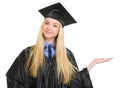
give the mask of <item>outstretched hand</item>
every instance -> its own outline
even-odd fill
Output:
[[[107,62],[111,60],[113,58],[97,58],[93,60],[93,63],[96,64]]]
[[[97,64],[107,62],[111,60],[113,58],[97,58],[95,59],[90,63],[88,67],[87,68],[89,72],[93,67],[94,66]]]

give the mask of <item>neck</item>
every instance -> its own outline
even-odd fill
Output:
[[[53,44],[54,42],[54,40],[46,39],[45,42],[47,42],[49,44]]]

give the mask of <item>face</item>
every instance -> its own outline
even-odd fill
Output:
[[[43,22],[42,30],[43,28],[43,33],[45,40],[52,41],[54,41],[56,37],[58,34],[60,27],[61,23],[60,25],[60,22],[54,19],[50,18],[46,18],[44,24]]]

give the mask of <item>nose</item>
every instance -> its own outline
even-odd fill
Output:
[[[49,24],[47,28],[49,30],[53,29],[51,28],[53,27]]]

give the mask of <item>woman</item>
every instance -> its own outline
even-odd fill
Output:
[[[63,27],[71,24],[76,22],[73,18],[67,11],[60,3],[56,3],[56,4],[49,6],[38,11],[45,17],[44,23],[43,21],[38,37],[36,44],[34,46],[28,47],[22,51],[13,64],[9,70],[6,75],[7,76],[7,80],[8,88],[93,88],[93,86],[89,75],[89,71],[91,70],[93,66],[99,63],[102,63],[111,60],[111,58],[105,58],[107,59],[102,58],[94,59],[89,66],[80,71],[79,70],[73,54],[68,48],[65,48],[64,43],[64,38]]]

